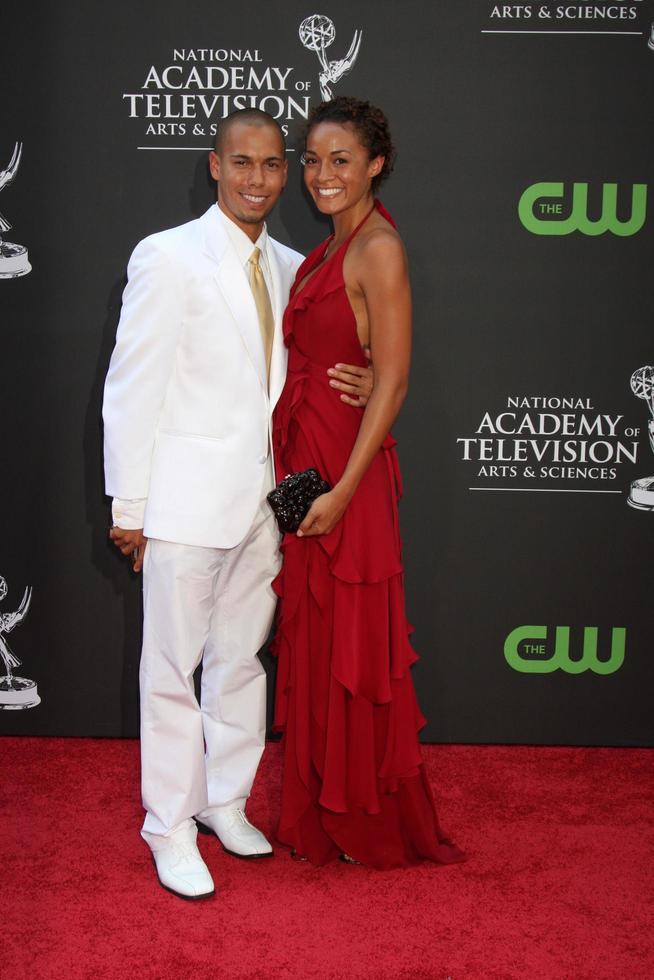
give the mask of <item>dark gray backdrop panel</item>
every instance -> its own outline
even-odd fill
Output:
[[[639,30],[635,35],[498,35],[482,30],[535,28],[539,22],[491,17],[491,3],[333,3],[325,12],[337,27],[330,57],[343,57],[355,28],[364,34],[353,71],[334,91],[370,98],[389,114],[399,151],[396,173],[382,194],[407,243],[415,295],[415,355],[410,396],[396,427],[406,488],[402,513],[409,611],[421,660],[414,671],[429,740],[651,745],[650,568],[651,515],[625,506],[629,482],[654,470],[646,435],[647,407],[628,390],[631,372],[654,359],[650,325],[652,218],[632,237],[531,235],[518,220],[517,203],[525,187],[543,181],[589,182],[595,216],[603,182],[618,182],[622,201],[633,183],[647,183],[652,169],[651,113],[654,59],[645,37],[654,13],[645,3],[617,4],[638,13],[635,22],[583,22],[584,30]],[[173,48],[258,49],[264,65],[293,66],[292,79],[309,80],[316,100],[318,61],[298,40],[298,24],[318,9],[301,2],[257,2],[247,10],[210,3],[76,4],[67,1],[3,15],[2,64],[13,91],[1,100],[0,167],[5,167],[17,139],[25,144],[17,180],[0,195],[0,209],[14,226],[6,238],[28,245],[33,271],[22,279],[0,280],[3,382],[0,392],[3,444],[1,574],[10,586],[0,613],[15,609],[27,584],[34,588],[30,614],[8,638],[28,677],[37,679],[43,704],[26,712],[0,712],[0,732],[29,734],[132,735],[137,732],[137,679],[140,633],[140,586],[105,541],[110,516],[102,485],[100,411],[102,383],[113,344],[128,254],[143,235],[199,215],[214,199],[203,150],[147,151],[144,120],[130,119],[122,94],[141,92],[149,67],[171,64]],[[588,398],[595,414],[622,415],[621,427],[639,428],[637,463],[621,463],[614,478],[600,481],[479,477],[480,464],[462,461],[460,438],[473,437],[486,411],[496,417],[516,395]],[[570,627],[577,648],[584,626],[598,626],[604,647],[613,626],[627,627],[625,664],[614,674],[518,673],[504,662],[504,640],[515,627],[530,624]],[[297,154],[290,154],[290,185],[270,224],[274,235],[305,251],[328,232],[302,196]],[[163,137],[161,143],[199,146],[206,142]],[[580,28],[580,23],[551,21],[547,29]],[[616,493],[559,493],[554,490],[620,490]],[[297,144],[298,121],[292,122],[289,145]]]

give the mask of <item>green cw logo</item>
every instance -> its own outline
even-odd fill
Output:
[[[549,673],[559,669],[570,674],[579,674],[588,670],[601,675],[608,675],[617,671],[623,665],[625,653],[626,628],[612,627],[611,650],[609,660],[599,660],[598,655],[598,627],[584,627],[582,653],[579,659],[570,659],[570,628],[566,626],[556,626],[554,651],[547,650],[543,641],[547,640],[547,626],[519,626],[507,636],[504,646],[504,656],[511,669],[524,673]]]
[[[588,216],[588,183],[573,183],[571,211],[568,217],[563,217],[564,205],[557,200],[564,197],[564,184],[560,182],[542,182],[531,185],[522,193],[518,206],[518,212],[521,223],[531,233],[539,235],[567,235],[577,231],[589,236],[597,236],[609,231],[617,236],[624,237],[634,235],[643,227],[646,215],[647,195],[647,184],[632,184],[631,213],[627,220],[619,220],[617,216],[617,195],[618,185],[614,183],[603,183],[601,215],[593,221]]]

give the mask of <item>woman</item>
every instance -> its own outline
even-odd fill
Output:
[[[393,147],[383,112],[357,99],[340,97],[316,107],[310,116],[303,162],[305,184],[319,211],[333,218],[334,234],[310,254],[298,271],[283,324],[289,359],[287,381],[275,413],[274,434],[279,478],[314,466],[333,489],[316,499],[296,535],[285,535],[283,568],[274,585],[281,601],[275,651],[279,657],[275,727],[285,732],[285,759],[279,839],[317,865],[339,856],[377,868],[401,866],[426,857],[444,864],[464,860],[464,855],[440,830],[416,735],[423,722],[415,697],[409,666],[417,659],[409,643],[405,613],[397,508],[401,480],[390,430],[406,394],[410,360],[411,300],[404,248],[390,217],[372,193],[392,168]],[[365,367],[364,348],[370,346],[376,384],[365,410],[343,403],[328,381],[325,370],[337,357]]]

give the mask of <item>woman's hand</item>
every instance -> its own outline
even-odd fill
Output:
[[[298,537],[329,534],[341,518],[347,506],[348,498],[337,490],[334,489],[316,498],[296,533]]]

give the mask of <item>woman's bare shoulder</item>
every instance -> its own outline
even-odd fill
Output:
[[[375,215],[356,237],[352,244],[357,246],[352,250],[357,261],[357,266],[360,262],[371,263],[397,263],[403,266],[406,262],[406,254],[403,242],[398,232],[384,218]]]

